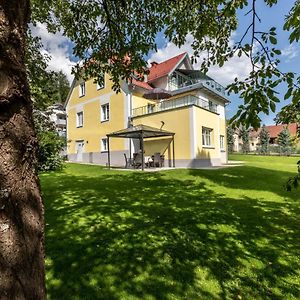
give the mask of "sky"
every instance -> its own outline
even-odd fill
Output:
[[[299,74],[300,66],[300,49],[299,44],[289,44],[288,37],[288,33],[282,30],[284,19],[295,1],[287,0],[278,1],[278,4],[270,8],[266,6],[263,0],[257,0],[257,12],[262,21],[257,25],[259,31],[266,31],[274,26],[277,28],[278,45],[276,46],[282,51],[280,69],[283,71],[291,71]],[[72,53],[72,43],[60,33],[53,34],[48,32],[45,25],[39,24],[33,29],[33,34],[41,37],[44,46],[43,52],[48,54],[52,57],[49,63],[49,69],[57,71],[62,70],[67,76],[71,83],[72,79],[71,70],[78,60]],[[208,75],[218,82],[225,86],[232,82],[235,77],[245,78],[251,69],[250,63],[247,58],[242,56],[241,58],[235,57],[225,63],[222,68],[214,67],[210,68]],[[180,48],[169,42],[164,38],[163,34],[159,34],[156,39],[159,50],[155,53],[149,53],[147,59],[149,63],[152,61],[160,62],[184,52],[188,52],[191,57],[192,51],[191,45],[192,41],[192,37],[188,36],[185,44]],[[239,40],[250,23],[251,15],[245,16],[245,11],[238,11],[239,22],[239,26],[237,31],[233,33],[230,42],[233,44]],[[242,101],[238,96],[233,94],[229,96],[231,102],[227,107],[226,116],[229,118],[234,115]],[[270,115],[261,115],[262,123],[266,125],[271,125],[276,114],[270,113]],[[283,99],[284,91],[284,86],[278,87],[279,96]],[[288,104],[287,100],[282,100],[277,107],[277,113],[283,105]],[[201,61],[193,67],[196,69],[200,67]]]

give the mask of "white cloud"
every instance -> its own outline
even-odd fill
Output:
[[[71,82],[73,78],[73,75],[71,75],[71,70],[74,63],[70,58],[71,48],[72,50],[72,45],[69,39],[64,36],[60,33],[53,34],[48,32],[45,24],[38,23],[36,27],[32,27],[32,32],[34,36],[40,36],[44,47],[41,52],[51,56],[51,60],[48,63],[48,68],[54,71],[58,71],[62,70],[66,75],[69,81]]]
[[[213,66],[209,69],[208,74],[210,76],[218,82],[225,86],[233,81],[236,77],[240,79],[246,78],[251,71],[252,68],[249,59],[245,55],[240,57],[237,56],[237,55],[227,61],[222,67]],[[193,41],[193,38],[190,34],[187,38],[186,43],[180,48],[169,42],[162,48],[158,49],[158,51],[150,56],[148,62],[154,61],[159,62],[163,61],[179,54],[183,52],[187,52],[190,56],[194,53],[191,45]],[[194,66],[195,69],[199,69],[204,55],[198,59],[198,62]],[[233,38],[230,41],[231,46],[233,43]]]
[[[290,44],[281,51],[283,57],[284,56],[286,58],[286,62],[288,62],[292,60],[294,58],[298,56],[299,52],[298,48],[293,44]]]

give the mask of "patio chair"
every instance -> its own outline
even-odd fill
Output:
[[[153,166],[156,167],[161,167],[162,165],[161,159],[161,155],[158,151],[157,153],[154,153],[153,160]]]
[[[125,164],[125,168],[129,168],[132,167],[134,162],[132,158],[127,158],[126,152],[125,154],[124,152]]]
[[[136,153],[134,156],[133,160],[133,164],[134,168],[138,168],[142,166],[142,154],[140,153]]]

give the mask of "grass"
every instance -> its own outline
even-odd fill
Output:
[[[244,166],[213,170],[174,170],[154,173],[128,172],[113,170],[109,171],[97,166],[70,164],[61,172],[41,174],[41,180],[46,209],[46,271],[48,299],[109,299],[293,299],[300,299],[300,242],[299,238],[300,218],[300,190],[289,193],[282,188],[284,181],[295,173],[297,158],[247,156],[235,156],[230,159],[247,160]]]

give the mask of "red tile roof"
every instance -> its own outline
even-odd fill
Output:
[[[133,84],[137,86],[141,87],[148,90],[152,90],[154,88],[152,87],[146,82],[139,81],[133,78],[132,79],[132,84]]]
[[[157,64],[153,64],[149,69],[150,73],[148,75],[148,82],[150,82],[158,78],[162,77],[166,75],[172,71],[173,69],[186,54],[186,52],[184,52],[174,57],[162,62]]]
[[[287,126],[289,131],[292,137],[293,136],[297,135],[297,123],[293,123],[291,124],[287,124],[289,125],[284,124],[280,125],[276,125],[266,126],[267,129],[270,135],[270,138],[276,138],[278,135],[283,129],[283,128]]]
[[[276,138],[283,129],[284,127],[288,126],[288,129],[292,137],[297,135],[297,123],[292,123],[292,124],[285,125],[287,124],[278,125],[274,125],[266,126],[266,128],[268,131],[270,135],[270,138]],[[260,127],[257,131],[253,130],[250,131],[250,137],[258,137],[261,130],[261,128]]]

